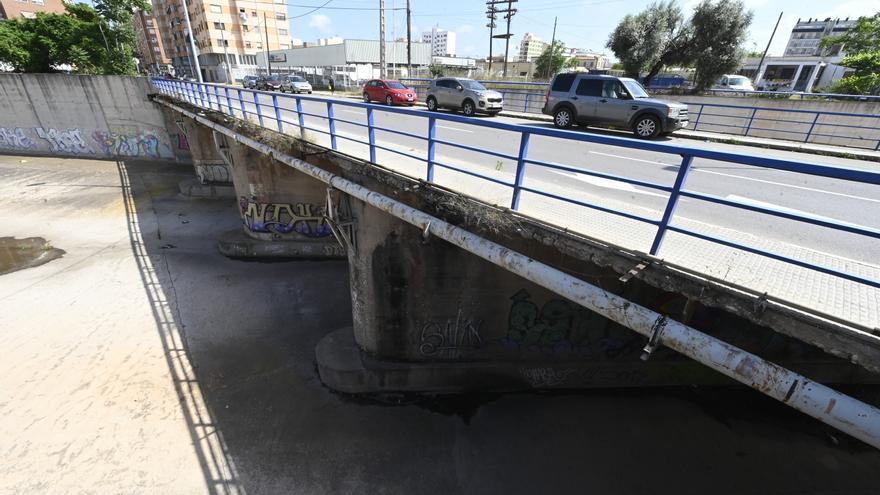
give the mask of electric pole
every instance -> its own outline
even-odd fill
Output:
[[[518,11],[511,6],[519,0],[487,0],[487,6],[496,13],[503,14],[506,21],[506,33],[493,36],[493,38],[505,39],[505,51],[503,69],[503,77],[507,77],[507,71],[509,48],[509,42],[512,35],[510,28],[511,18]],[[494,6],[507,3],[507,7],[499,9]]]
[[[191,55],[195,65],[196,76],[199,82],[203,82],[203,80],[200,69],[194,38],[194,34],[192,30],[187,4],[187,0],[180,0],[183,6],[187,29],[190,42]]]
[[[773,31],[766,47],[759,62],[755,75],[754,83],[757,87],[759,77],[762,77],[761,68],[765,59],[767,53],[774,37],[779,24],[783,15],[781,11],[779,17]]]
[[[407,77],[412,77],[411,60],[411,13],[410,0],[406,0],[407,22]]]
[[[379,0],[380,28],[379,45],[380,65],[380,79],[386,79],[385,55],[385,5],[384,0]]]
[[[554,18],[554,22],[553,31],[550,48],[550,58],[549,62],[547,66],[545,77],[549,79],[551,75],[550,73],[552,69],[553,61],[555,54],[555,38],[558,16]]]
[[[221,23],[221,30],[220,28],[221,36],[221,40],[223,44],[225,58],[226,70],[226,83],[231,85],[232,81],[230,62],[230,58],[228,52],[228,43],[225,38],[225,23]]]
[[[267,77],[271,75],[271,63],[269,55],[269,44],[268,29],[266,19],[266,15],[264,11],[263,16],[263,24],[265,36],[265,43],[266,41],[265,50],[267,66]]]
[[[494,29],[496,26],[495,21],[497,20],[495,7],[487,2],[487,10],[486,14],[489,22],[486,26],[490,29],[489,46],[489,53],[488,74],[491,79],[492,66],[493,58],[493,47]]]

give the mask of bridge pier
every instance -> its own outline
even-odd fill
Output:
[[[316,258],[344,258],[345,252],[336,240],[325,218],[326,186],[320,182],[244,145],[218,134],[218,145],[231,165],[230,169],[236,200],[236,207],[242,221],[242,229],[225,233],[218,243],[219,250],[226,256],[237,258],[245,257]]]
[[[177,128],[182,132],[192,158],[196,178],[182,181],[179,185],[182,194],[189,196],[206,197],[234,197],[230,168],[217,148],[212,130],[198,124],[187,118],[179,118],[174,121]]]

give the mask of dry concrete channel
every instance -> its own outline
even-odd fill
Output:
[[[62,257],[0,276],[0,494],[115,493],[137,494],[512,493],[703,494],[783,493],[875,494],[880,483],[880,453],[753,391],[736,386],[613,390],[441,398],[405,396],[349,397],[325,389],[315,372],[314,345],[332,330],[352,324],[347,269],[345,261],[238,261],[221,256],[214,247],[218,233],[239,225],[234,203],[228,199],[195,199],[179,195],[178,182],[192,176],[192,167],[155,161],[105,161],[0,155],[0,224],[3,236],[46,238],[49,249],[63,250]],[[849,389],[850,393],[876,401],[875,389]]]

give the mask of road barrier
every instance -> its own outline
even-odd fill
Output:
[[[641,248],[652,256],[659,256],[666,234],[671,232],[755,254],[880,289],[880,280],[836,269],[694,230],[674,223],[676,209],[682,197],[863,236],[880,240],[880,229],[864,226],[780,207],[732,199],[687,189],[686,182],[695,157],[706,159],[880,186],[880,172],[836,166],[799,162],[768,157],[718,151],[655,142],[514,124],[442,113],[415,112],[407,109],[313,96],[288,95],[213,84],[161,79],[153,79],[153,84],[160,92],[183,100],[193,105],[256,122],[261,126],[283,132],[291,125],[303,135],[307,131],[328,135],[333,149],[337,151],[340,138],[368,146],[371,163],[377,163],[377,150],[383,150],[423,162],[427,181],[433,183],[435,170],[439,167],[510,188],[512,192],[511,210],[518,211],[523,191],[655,226],[657,230],[652,243]],[[573,142],[586,142],[620,147],[624,150],[636,149],[681,156],[674,183],[667,185],[531,158],[528,152],[532,136],[544,136]],[[566,197],[559,192],[541,190],[523,184],[528,167],[540,167],[620,182],[668,194],[665,208],[659,218],[652,218]],[[517,155],[472,146],[437,137],[438,121],[460,123],[519,134]],[[450,146],[491,157],[511,160],[517,164],[514,181],[503,180],[439,160],[436,151],[437,145]],[[406,115],[424,120],[426,135],[380,127],[376,124],[374,116],[376,112]],[[381,144],[376,139],[377,130],[423,141],[425,146],[416,152],[405,151]],[[368,132],[366,141],[336,132],[337,122],[364,128]],[[365,112],[366,123],[341,118],[333,111],[338,107],[361,109]],[[303,111],[303,101],[323,103],[324,114]],[[305,116],[327,120],[327,129],[305,125]],[[293,108],[280,106],[279,100],[296,103]],[[297,120],[284,119],[292,113]]]

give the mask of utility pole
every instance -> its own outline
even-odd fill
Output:
[[[202,77],[194,40],[194,34],[192,30],[187,4],[187,0],[181,0],[183,7],[187,30],[190,42],[190,48],[191,54],[195,67],[196,76],[199,82],[204,82]]]
[[[766,47],[759,62],[755,75],[754,83],[757,85],[759,76],[762,76],[761,69],[767,53],[774,37],[784,12],[780,12],[779,17],[773,31]]]
[[[225,23],[221,23],[221,40],[223,44],[225,58],[226,70],[226,83],[231,85],[232,81],[230,63],[228,51],[228,44],[225,38]]]
[[[511,6],[519,0],[487,0],[487,7],[489,7],[496,13],[504,14],[504,18],[506,19],[506,33],[493,36],[493,38],[505,39],[505,51],[503,69],[503,77],[507,77],[507,71],[509,48],[509,42],[512,35],[510,28],[511,18],[518,11]],[[498,9],[494,6],[501,4],[507,3],[507,8]]]
[[[411,11],[410,0],[406,0],[407,24],[407,77],[412,77],[411,58]]]
[[[384,0],[379,0],[380,28],[379,45],[380,65],[380,79],[386,79],[386,64],[385,60],[386,55],[385,50],[385,5]]]
[[[486,14],[489,22],[486,26],[490,28],[489,47],[489,53],[488,74],[491,79],[493,56],[493,48],[494,30],[496,26],[495,22],[497,19],[496,14],[497,12],[493,4],[487,3],[487,10]]]
[[[267,76],[271,76],[271,63],[269,55],[269,46],[268,29],[266,19],[266,15],[264,11],[263,16],[263,24],[265,36],[265,49],[267,68]]]
[[[555,38],[558,16],[554,18],[554,22],[553,31],[550,48],[550,58],[549,62],[547,66],[545,77],[549,79],[551,75],[550,73],[552,69],[553,61],[555,54]]]

